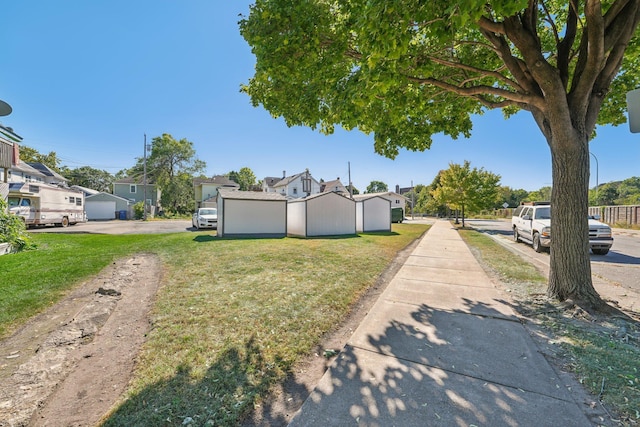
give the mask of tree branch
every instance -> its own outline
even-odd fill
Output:
[[[542,109],[544,105],[538,97],[532,96],[517,92],[512,92],[499,88],[483,85],[468,87],[461,87],[433,78],[423,78],[412,76],[404,76],[410,81],[421,84],[434,86],[456,94],[462,96],[475,98],[489,108],[500,108],[511,105],[521,106],[521,104],[530,104]],[[503,101],[490,101],[485,98],[478,98],[482,96],[493,96],[503,98]]]
[[[516,82],[508,78],[502,74],[496,71],[491,70],[487,70],[456,62],[446,60],[435,57],[430,56],[429,59],[434,62],[447,67],[452,68],[468,71],[480,74],[484,77],[492,77],[504,83],[513,88],[517,91],[524,91],[524,89]]]
[[[584,13],[586,22],[585,33],[581,41],[580,58],[576,67],[582,67],[575,70],[574,74],[577,78],[576,82],[569,95],[570,107],[573,115],[583,116],[587,111],[591,92],[594,83],[601,71],[605,63],[604,34],[605,30],[601,7],[599,0],[586,0]]]

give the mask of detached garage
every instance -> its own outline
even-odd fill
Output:
[[[356,214],[355,201],[351,199],[334,192],[328,192],[309,196],[303,199],[292,200],[288,202],[287,223],[288,235],[308,237],[356,234]]]
[[[126,199],[112,194],[102,192],[94,195],[87,196],[85,199],[85,210],[88,220],[112,220],[118,218],[118,212],[123,211],[128,211],[130,202]]]
[[[379,196],[372,195],[368,197],[366,194],[356,198],[356,229],[358,233],[366,232],[391,231],[391,202]]]
[[[287,199],[279,193],[269,193],[219,189],[217,199],[218,218],[217,235],[221,237],[285,237],[287,233]]]

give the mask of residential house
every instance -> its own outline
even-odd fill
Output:
[[[306,171],[287,177],[285,171],[283,171],[283,177],[278,179],[274,177],[267,177],[263,179],[263,191],[269,193],[278,193],[290,199],[302,198],[314,194],[319,194],[321,185],[310,173],[308,169]]]
[[[325,192],[335,192],[345,196],[350,196],[350,193],[347,187],[342,184],[339,177],[335,180],[326,182],[321,182],[320,192],[324,193]]]
[[[38,172],[38,176],[36,180],[41,178],[44,183],[52,185],[67,186],[68,180],[53,170],[49,167],[42,163],[36,162],[24,162],[30,166]]]
[[[12,128],[0,125],[0,172],[2,173],[0,176],[0,196],[3,200],[7,199],[9,188],[10,171],[17,161],[18,155],[18,143],[22,141],[22,138],[14,132]]]
[[[134,204],[144,201],[146,194],[146,204],[148,211],[152,216],[159,212],[161,208],[160,202],[161,192],[154,183],[147,182],[146,188],[142,178],[137,178],[127,177],[113,182],[113,194],[120,197],[128,200]]]
[[[239,184],[229,179],[228,177],[220,175],[216,175],[211,178],[195,178],[193,182],[195,194],[195,210],[202,207],[217,207],[217,202],[218,190],[222,188],[233,190],[239,190],[240,186]]]

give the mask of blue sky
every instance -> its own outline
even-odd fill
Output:
[[[73,168],[87,165],[113,173],[134,165],[135,158],[143,155],[144,134],[150,139],[167,132],[177,139],[185,138],[193,142],[198,157],[207,163],[207,176],[250,167],[258,178],[303,172],[308,167],[315,178],[329,180],[339,177],[347,185],[350,163],[352,183],[362,192],[372,180],[383,181],[391,188],[431,183],[438,171],[468,159],[473,166],[501,175],[501,184],[532,191],[551,184],[551,161],[547,144],[527,112],[505,121],[497,110],[475,118],[472,138],[455,140],[437,135],[430,151],[418,152],[402,151],[394,161],[373,153],[373,138],[356,131],[338,131],[329,137],[305,128],[288,128],[281,119],[273,119],[265,109],[252,107],[248,97],[238,90],[253,74],[254,58],[238,30],[239,14],[248,14],[250,1],[172,0],[101,1],[69,0],[58,2],[38,0],[3,3],[3,23],[0,27],[0,98],[13,106],[13,114],[0,118],[0,122],[24,138],[23,143],[45,154],[54,150],[66,165]],[[598,137],[591,142],[591,151],[598,160],[597,173],[599,184],[640,175],[640,135],[630,133],[627,125],[598,129]],[[596,184],[596,165],[592,162],[590,187]]]

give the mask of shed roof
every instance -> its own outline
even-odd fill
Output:
[[[303,198],[301,198],[289,200],[289,203],[303,202],[321,197],[326,196],[333,197],[330,195],[341,197],[347,200],[353,201],[354,200],[346,196],[341,193],[335,192],[323,192],[325,193],[320,193],[312,194]]]
[[[98,192],[98,193],[87,196],[85,198],[86,201],[90,201],[90,199],[94,198],[105,197],[114,199],[129,203],[130,201],[124,198],[110,193],[102,192]]]
[[[218,190],[221,197],[225,199],[246,200],[253,200],[276,201],[281,201],[285,202],[288,200],[284,196],[278,193],[256,192],[235,190],[222,188]]]
[[[399,194],[395,192],[382,192],[378,193],[369,193],[354,195],[354,199],[359,200],[361,200],[369,198],[378,196],[383,197],[396,197],[408,200],[406,196]]]

